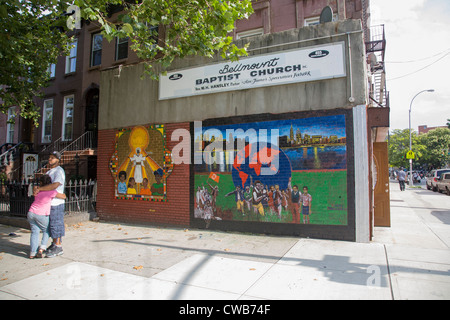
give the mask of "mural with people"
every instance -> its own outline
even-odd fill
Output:
[[[346,119],[345,115],[328,116],[245,123],[204,127],[194,137],[194,152],[202,152],[202,162],[194,165],[195,176],[194,183],[194,217],[204,219],[208,223],[212,220],[252,221],[302,224],[347,225],[347,158]]]
[[[166,201],[167,187],[166,180],[172,171],[173,165],[170,151],[166,147],[166,138],[164,125],[152,125],[150,126],[138,126],[131,128],[120,129],[116,132],[115,151],[110,160],[110,169],[112,174],[115,179],[115,198],[120,199],[145,200]]]

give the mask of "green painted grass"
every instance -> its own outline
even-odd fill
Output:
[[[347,170],[340,171],[326,171],[322,172],[312,171],[292,172],[292,186],[296,184],[301,192],[303,186],[307,186],[312,197],[312,204],[310,218],[310,224],[333,225],[347,225]],[[237,210],[234,195],[225,198],[225,194],[235,189],[232,179],[231,174],[220,174],[220,180],[218,184],[208,178],[209,174],[195,174],[195,192],[198,186],[204,185],[210,191],[211,189],[207,186],[207,182],[213,186],[219,185],[219,193],[216,200],[217,215],[225,220],[244,221],[276,222],[279,223],[292,223],[292,215],[290,210],[282,210],[281,220],[277,214],[271,214],[269,208],[266,208],[265,216],[261,216],[253,212],[253,207],[249,212],[245,206],[245,216]],[[304,218],[301,214],[300,218],[301,224]]]

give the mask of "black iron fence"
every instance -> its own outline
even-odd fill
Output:
[[[29,209],[34,200],[33,191],[34,182],[16,181],[0,181],[0,214],[5,215],[22,217],[26,217]],[[96,203],[96,180],[80,180],[78,181],[70,181],[66,184],[65,189],[66,198],[65,203],[65,210],[66,214],[73,213],[94,212]]]

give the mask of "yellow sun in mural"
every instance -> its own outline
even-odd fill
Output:
[[[132,130],[129,139],[129,145],[132,150],[136,150],[136,148],[141,148],[141,150],[145,150],[148,146],[149,142],[149,136],[148,131],[145,127],[139,126],[132,128]]]
[[[116,132],[116,149],[110,160],[110,169],[115,179],[115,194],[117,199],[149,200],[156,201],[166,201],[166,180],[172,171],[173,167],[171,153],[166,147],[164,143],[165,137],[165,130],[164,125],[153,125],[149,126],[139,126],[121,129]]]
[[[132,129],[128,142],[130,149],[129,155],[119,168],[119,172],[124,171],[129,172],[127,183],[133,178],[133,181],[137,184],[143,183],[144,179],[148,178],[152,175],[158,174],[162,177],[164,173],[161,166],[146,152],[146,150],[149,144],[149,136],[148,129],[142,126],[137,126]],[[144,165],[148,165],[150,169],[148,173]],[[128,171],[129,166],[131,166],[131,171]]]

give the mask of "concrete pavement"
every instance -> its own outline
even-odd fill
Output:
[[[397,183],[391,183],[391,228],[376,228],[372,243],[361,243],[221,232],[217,231],[151,227],[108,223],[86,222],[68,226],[63,244],[65,255],[50,259],[28,259],[29,230],[0,225],[0,299],[173,299],[207,300],[212,299],[389,299],[450,299],[450,197],[423,189],[412,188],[400,193]]]

